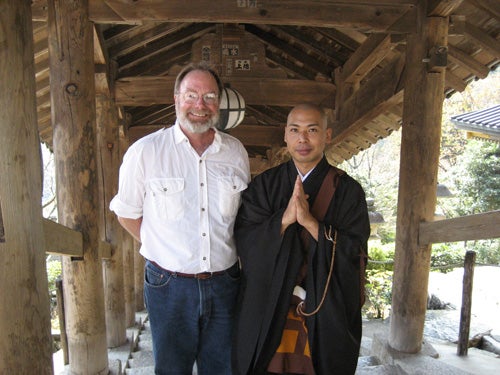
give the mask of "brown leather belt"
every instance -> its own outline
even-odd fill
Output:
[[[212,272],[205,272],[193,274],[184,273],[171,271],[163,268],[153,261],[150,261],[152,264],[161,269],[169,273],[174,276],[177,276],[187,278],[194,278],[203,280],[213,278],[211,277],[218,276],[224,274],[227,270]],[[236,264],[229,268],[235,267]]]

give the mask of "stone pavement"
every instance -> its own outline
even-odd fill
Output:
[[[466,357],[457,357],[456,352],[456,345],[437,340],[428,340],[423,346],[421,353],[413,355],[396,352],[390,348],[387,342],[388,325],[384,323],[369,324],[365,321],[363,325],[363,336],[356,375],[464,375],[468,374],[493,375],[500,374],[500,358],[492,353],[474,348],[470,348]],[[127,331],[128,342],[121,347],[108,350],[109,356],[110,375],[154,375],[154,364],[152,350],[151,334],[146,312],[138,312],[136,316],[136,326]],[[54,371],[55,375],[66,375],[66,368],[62,372]],[[195,367],[192,375],[197,375]]]

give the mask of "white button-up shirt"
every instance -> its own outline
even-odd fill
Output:
[[[234,221],[240,204],[240,193],[246,188],[250,178],[248,154],[242,145],[236,138],[216,130],[214,141],[200,157],[192,147],[177,123],[173,127],[160,130],[137,141],[127,150],[120,170],[119,191],[110,204],[110,209],[119,216],[132,219],[143,218],[140,234],[142,243],[140,253],[146,258],[169,270],[186,273],[213,272],[220,271],[228,268],[236,262],[237,257],[233,236]]]

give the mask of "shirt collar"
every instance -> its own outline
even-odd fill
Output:
[[[214,126],[215,133],[213,142],[207,150],[207,151],[211,153],[215,153],[219,151],[222,143],[221,138],[220,131],[215,127]],[[186,136],[182,130],[178,121],[177,119],[174,125],[174,140],[176,144],[178,144],[184,141],[188,141],[189,143],[189,140]]]
[[[302,175],[300,171],[297,169],[298,174],[303,182],[312,172],[313,172],[316,167],[313,168],[308,172],[304,175]]]

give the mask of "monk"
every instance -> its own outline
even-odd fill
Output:
[[[364,275],[367,253],[367,242],[370,230],[365,194],[360,184],[341,170],[330,165],[324,154],[325,146],[331,142],[331,129],[327,126],[328,118],[323,108],[313,104],[302,104],[293,108],[288,115],[284,138],[291,160],[257,175],[243,194],[235,226],[235,240],[242,268],[242,283],[239,299],[233,346],[233,374],[291,374],[342,375],[355,373],[361,340],[361,308],[364,301]]]

